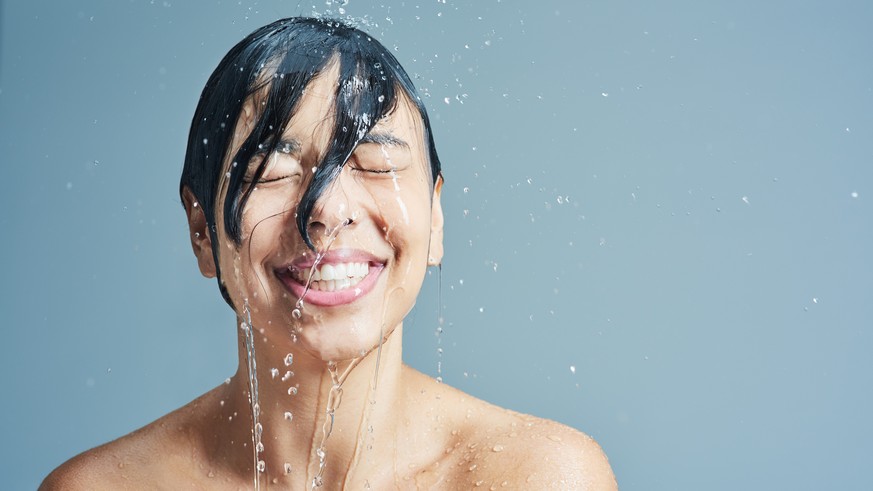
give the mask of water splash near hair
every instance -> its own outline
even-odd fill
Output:
[[[249,399],[253,424],[252,429],[253,463],[254,472],[253,483],[255,491],[260,491],[260,476],[265,470],[265,462],[259,458],[264,449],[262,441],[263,429],[259,419],[260,409],[254,339],[254,330],[251,319],[251,315],[247,297],[244,301],[244,311],[245,319],[240,324],[240,329],[244,332],[246,349],[249,393]]]
[[[340,231],[351,224],[353,220],[352,218],[347,218],[327,234],[328,238],[324,248],[317,252],[314,260],[309,272],[309,276],[306,282],[303,293],[297,301],[295,307],[292,311],[292,317],[297,320],[301,319],[304,306],[304,299],[310,289],[312,281],[312,273],[316,270],[338,235]]]

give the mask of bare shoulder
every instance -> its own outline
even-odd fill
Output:
[[[130,470],[137,471],[143,467],[135,465],[130,466],[131,461],[145,461],[146,449],[153,433],[152,424],[113,441],[83,452],[64,463],[49,474],[40,486],[40,491],[47,490],[133,489],[135,485],[142,485],[141,476],[130,476]]]
[[[168,477],[179,477],[179,457],[186,451],[183,446],[192,407],[197,401],[171,413],[129,434],[79,454],[61,465],[49,474],[39,487],[40,491],[63,490],[109,490],[152,489],[162,488]]]
[[[502,441],[517,440],[517,443],[502,444],[492,437],[488,440],[495,442],[484,459],[492,463],[499,475],[509,476],[512,482],[525,483],[525,488],[538,489],[617,490],[615,478],[606,456],[598,443],[585,433],[553,421],[517,414],[518,420],[507,435],[504,430]],[[497,456],[506,451],[506,456]],[[501,453],[494,450],[502,449]]]
[[[127,489],[121,476],[120,472],[123,466],[122,459],[113,449],[118,447],[117,441],[108,443],[82,453],[67,461],[50,473],[39,487],[40,491],[66,490],[117,489]]]
[[[442,428],[451,428],[450,446],[445,450],[446,465],[441,468],[453,470],[443,483],[450,486],[478,487],[498,489],[546,489],[613,490],[618,488],[606,455],[596,441],[584,433],[560,423],[519,413],[501,408],[444,385],[440,389],[442,406],[440,410]]]

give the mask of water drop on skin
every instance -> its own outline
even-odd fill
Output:
[[[291,353],[287,354],[284,360],[285,366],[291,366],[293,362],[293,355],[294,354]]]

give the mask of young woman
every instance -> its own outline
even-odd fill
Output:
[[[428,265],[438,265],[442,257],[441,171],[426,112],[409,77],[388,50],[365,33],[335,21],[295,18],[279,20],[250,34],[226,55],[207,83],[193,119],[180,189],[190,228],[191,244],[203,275],[217,278],[220,291],[238,320],[239,371],[224,384],[134,433],[79,455],[51,473],[42,489],[308,489],[465,489],[481,486],[493,489],[615,489],[615,481],[604,454],[591,438],[563,425],[501,409],[457,391],[404,365],[401,358],[403,320],[414,304]]]

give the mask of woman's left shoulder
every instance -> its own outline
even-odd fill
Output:
[[[617,486],[614,475],[604,451],[593,438],[582,432],[558,422],[519,413],[501,408],[479,400],[478,409],[470,412],[476,430],[468,434],[465,456],[466,468],[476,475],[474,482],[488,483],[497,490],[501,487],[533,489],[615,490]]]
[[[505,428],[500,433],[504,438],[489,438],[490,452],[488,456],[500,473],[511,477],[516,483],[525,483],[525,487],[532,489],[558,489],[613,490],[617,489],[615,478],[607,457],[598,443],[587,434],[557,422],[526,415],[515,414],[515,420],[510,425],[508,433]],[[497,440],[509,442],[504,444]]]
[[[410,400],[414,400],[415,413],[433,422],[428,434],[446,433],[445,450],[438,468],[451,470],[444,483],[458,483],[462,486],[502,489],[549,489],[616,490],[617,485],[606,455],[596,441],[585,433],[557,422],[507,410],[442,384],[438,384],[416,372],[414,376],[417,383],[410,383]]]

